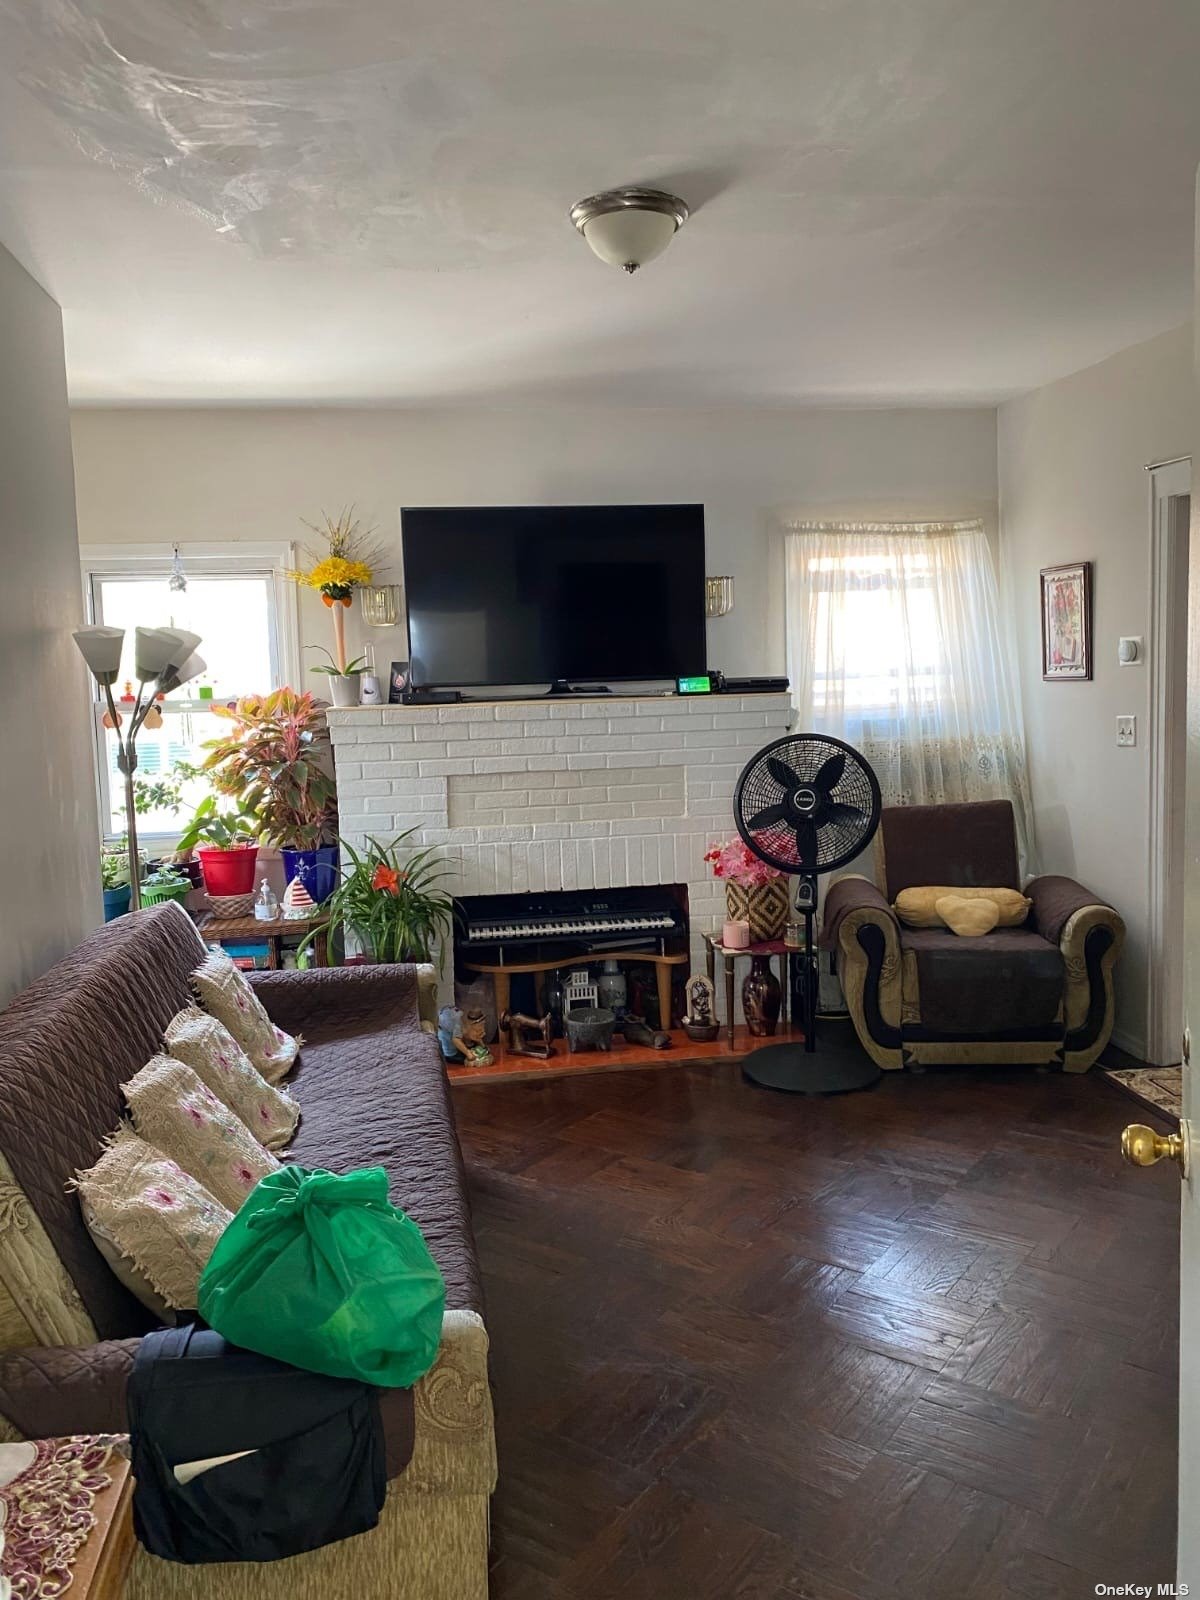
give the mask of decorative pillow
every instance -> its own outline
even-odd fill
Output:
[[[91,1168],[76,1173],[75,1183],[89,1227],[103,1230],[121,1257],[129,1262],[168,1307],[196,1309],[200,1274],[232,1215],[203,1185],[183,1171],[179,1165],[123,1125],[110,1139],[101,1157]]]
[[[995,929],[1000,919],[1000,911],[994,901],[984,898],[968,899],[953,895],[945,895],[936,902],[936,912],[943,922],[957,935],[964,937],[980,937]]]
[[[931,928],[941,926],[944,920],[939,914],[936,904],[941,898],[950,897],[962,900],[987,900],[995,904],[999,912],[997,925],[1003,927],[1019,926],[1025,922],[1032,908],[1032,902],[1015,889],[944,886],[907,888],[897,895],[893,908],[903,925],[914,928]]]
[[[255,1067],[270,1084],[279,1083],[295,1062],[300,1042],[276,1028],[241,971],[224,951],[210,951],[206,961],[191,974],[192,986],[204,1008],[224,1025],[242,1047]]]
[[[157,1292],[142,1270],[133,1259],[122,1254],[120,1246],[113,1234],[93,1212],[89,1204],[81,1200],[81,1208],[85,1225],[92,1240],[110,1270],[121,1284],[133,1294],[163,1325],[174,1325],[176,1321],[175,1309]]]
[[[242,1121],[207,1088],[192,1069],[168,1056],[156,1056],[122,1088],[138,1134],[176,1162],[210,1191],[231,1212],[236,1212],[259,1179],[278,1168],[279,1162],[257,1142]]]
[[[182,1009],[168,1024],[164,1036],[169,1055],[190,1067],[214,1094],[241,1119],[262,1145],[271,1150],[281,1148],[290,1141],[299,1119],[300,1107],[287,1093],[267,1083],[223,1024],[215,1017],[195,1006]]]

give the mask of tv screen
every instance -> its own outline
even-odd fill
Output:
[[[704,526],[702,505],[500,508],[406,508],[402,510],[403,564],[409,630],[410,682],[417,686],[520,685],[563,681],[582,684],[672,678],[706,671]]]

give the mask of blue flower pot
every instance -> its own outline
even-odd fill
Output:
[[[129,911],[131,896],[131,890],[129,884],[117,887],[102,890],[104,914],[104,922],[113,920]]]
[[[285,885],[300,873],[304,885],[315,902],[320,903],[327,899],[335,887],[338,879],[338,850],[337,845],[304,850],[282,848],[280,853],[283,862]]]

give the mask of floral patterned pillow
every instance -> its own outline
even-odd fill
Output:
[[[194,1177],[229,1211],[235,1213],[260,1178],[278,1169],[279,1163],[251,1134],[243,1122],[216,1097],[189,1067],[166,1056],[156,1056],[122,1088],[138,1134]]]
[[[172,1160],[137,1135],[124,1124],[110,1139],[103,1153],[93,1167],[76,1173],[75,1183],[87,1223],[110,1241],[169,1307],[195,1310],[200,1275],[232,1215],[207,1189]]]
[[[301,1042],[275,1027],[243,974],[224,951],[210,951],[206,961],[191,974],[192,986],[203,1007],[223,1024],[246,1052],[254,1066],[269,1083],[278,1083],[293,1067]]]
[[[215,1017],[195,1006],[180,1011],[168,1024],[164,1037],[169,1055],[188,1066],[229,1109],[240,1118],[263,1146],[274,1151],[289,1143],[299,1120],[300,1108],[290,1095],[266,1082],[225,1026]]]

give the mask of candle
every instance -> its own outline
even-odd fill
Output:
[[[747,949],[750,944],[750,926],[747,920],[734,920],[725,922],[723,929],[722,938],[723,946],[730,949]]]

